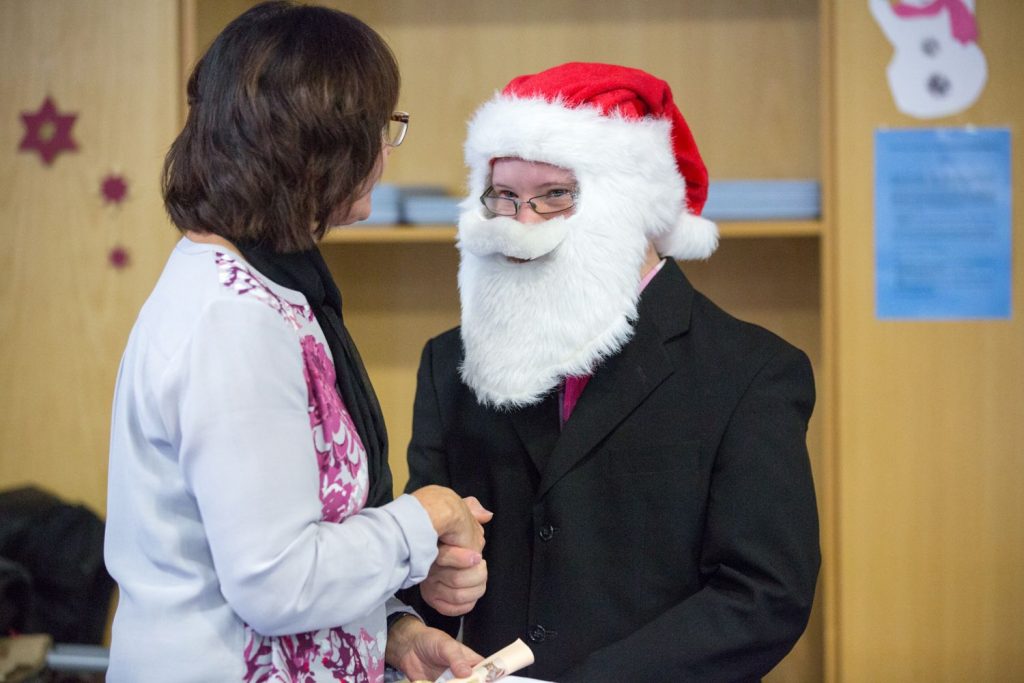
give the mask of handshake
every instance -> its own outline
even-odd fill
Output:
[[[420,587],[421,597],[438,612],[448,616],[460,616],[470,611],[486,591],[487,569],[481,553],[485,544],[483,526],[494,514],[484,508],[475,497],[460,498],[453,490],[430,484],[411,493],[426,511],[439,538],[437,557]],[[446,671],[461,677],[468,677],[483,658],[442,631],[428,627],[414,616],[399,618],[389,630],[385,660],[403,672],[410,680],[433,680]]]
[[[452,489],[431,485],[418,489],[412,493],[426,510],[439,537],[438,555],[426,579],[420,584],[420,591],[424,600],[440,613],[449,616],[460,616],[470,611],[486,590],[487,569],[481,553],[485,542],[482,524],[489,522],[494,514],[484,508],[475,497],[460,498]]]

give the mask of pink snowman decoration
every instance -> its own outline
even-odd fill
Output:
[[[927,119],[953,115],[969,108],[979,98],[987,79],[987,61],[977,42],[978,33],[974,10],[975,0],[869,0],[871,12],[894,49],[894,55],[887,69],[888,82],[897,107],[902,113],[918,118]]]

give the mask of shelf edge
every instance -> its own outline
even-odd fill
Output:
[[[370,227],[347,227],[331,229],[321,243],[326,245],[339,244],[449,243],[453,243],[455,238],[455,227],[440,225],[382,225]],[[820,236],[822,232],[822,223],[818,220],[803,220],[799,221],[727,221],[719,223],[721,239],[746,238],[767,238],[812,237]]]

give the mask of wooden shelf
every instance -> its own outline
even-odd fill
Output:
[[[371,244],[410,243],[453,243],[455,236],[455,227],[443,225],[380,225],[369,227],[365,226],[337,228],[328,232],[323,241],[326,244],[351,244],[356,243]],[[743,221],[718,223],[722,239],[739,238],[764,238],[815,237],[821,235],[821,222],[816,220],[806,221]]]
[[[454,226],[420,224],[422,225],[386,225],[342,227],[329,230],[322,242],[326,244],[375,243],[447,243],[454,242],[455,230]]]
[[[818,220],[773,220],[771,221],[724,221],[718,223],[720,234],[723,239],[736,238],[775,238],[798,237],[816,237],[822,234],[822,222]]]

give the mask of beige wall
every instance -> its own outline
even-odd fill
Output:
[[[173,85],[178,79],[178,4],[172,0],[69,2],[62,0],[4,0],[0,5],[0,107],[0,226],[4,243],[0,259],[0,489],[32,482],[101,512],[105,509],[106,461],[112,391],[121,351],[136,313],[155,280],[174,238],[159,201],[159,172],[163,155],[177,127],[178,99]],[[18,114],[37,110],[47,94],[53,97],[59,109],[79,114],[72,131],[79,152],[58,156],[52,166],[44,166],[37,155],[17,152],[24,130]],[[129,182],[129,197],[120,207],[103,203],[99,183],[109,173],[123,174]],[[131,266],[120,271],[107,265],[108,250],[121,243],[130,251]]]
[[[1024,462],[1024,323],[1022,309],[1024,281],[1014,272],[1012,320],[964,322],[879,322],[874,313],[873,172],[873,131],[878,127],[1009,126],[1013,135],[1014,268],[1022,267],[1022,125],[1024,121],[1024,52],[1019,41],[1024,27],[1024,5],[1017,0],[978,0],[980,43],[988,59],[989,82],[980,100],[962,115],[931,121],[913,120],[896,111],[884,75],[892,51],[868,12],[866,2],[833,1],[833,98],[834,248],[830,254],[834,271],[835,445],[836,552],[829,569],[836,591],[828,610],[836,681],[1024,681]]]

